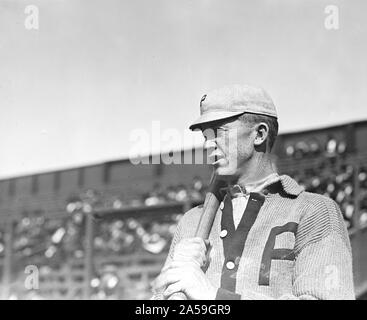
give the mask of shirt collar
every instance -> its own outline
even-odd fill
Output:
[[[229,185],[227,189],[227,193],[229,193],[232,198],[240,196],[247,195],[252,192],[261,192],[266,186],[276,182],[280,179],[279,175],[277,173],[273,173],[269,175],[262,179],[246,185],[238,184],[233,185]]]
[[[226,188],[227,193],[233,198],[240,196],[247,195],[251,192],[260,192],[275,184],[279,183],[285,193],[294,196],[298,196],[305,189],[299,185],[296,181],[287,175],[283,175],[279,176],[278,174],[274,173],[259,181],[248,185],[247,187],[243,185],[235,184],[237,185],[231,185]]]

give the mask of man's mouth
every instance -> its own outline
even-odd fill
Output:
[[[226,166],[228,162],[227,161],[225,158],[222,158],[216,161],[212,164],[215,168]]]
[[[213,166],[216,167],[222,166],[227,164],[227,160],[225,158],[221,153],[215,151],[211,153],[208,158]]]

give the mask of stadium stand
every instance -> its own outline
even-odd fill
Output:
[[[0,258],[1,294],[4,299],[150,299],[150,283],[160,271],[166,256],[177,224],[185,211],[203,202],[211,168],[207,165],[132,165],[127,159],[93,166],[4,180],[0,182]],[[367,292],[367,255],[364,249],[367,238],[367,143],[364,138],[367,132],[367,122],[281,135],[275,147],[274,156],[278,171],[292,176],[309,191],[329,196],[339,204],[350,233],[354,256],[354,269],[357,297]],[[25,270],[30,266],[36,266],[39,274],[39,284],[32,289],[25,286],[28,274]]]

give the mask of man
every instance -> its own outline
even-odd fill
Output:
[[[354,299],[351,249],[348,234],[339,208],[335,202],[327,197],[306,192],[290,176],[277,174],[272,165],[270,152],[278,132],[277,112],[270,96],[261,88],[235,85],[210,92],[202,98],[200,105],[201,117],[189,128],[202,129],[217,177],[230,181],[223,200],[217,212],[208,240],[193,237],[202,212],[202,207],[196,207],[187,212],[179,222],[165,265],[153,285],[154,292],[162,292],[165,299],[178,292],[183,292],[190,299]]]

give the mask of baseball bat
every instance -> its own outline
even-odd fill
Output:
[[[200,237],[205,240],[208,239],[215,217],[221,201],[222,201],[222,197],[220,193],[220,189],[226,187],[226,181],[218,179],[218,177],[213,173],[209,187],[208,191],[206,194],[203,206],[203,211],[198,225],[195,233],[195,237]],[[170,296],[168,300],[187,300],[185,293],[179,292],[181,293],[176,293]]]

